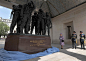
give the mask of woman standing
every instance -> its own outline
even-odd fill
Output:
[[[60,38],[59,36],[60,41],[61,49],[63,49],[64,42],[64,38],[61,32],[60,34]]]

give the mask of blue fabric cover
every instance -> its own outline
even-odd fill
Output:
[[[59,49],[55,47],[51,47],[53,48],[49,48],[46,50],[45,51],[34,54],[28,54],[17,51],[7,51],[3,49],[0,49],[0,61],[2,60],[3,61],[18,61],[30,59],[38,57],[47,55],[57,52],[59,52]]]

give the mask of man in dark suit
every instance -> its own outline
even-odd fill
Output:
[[[86,49],[85,48],[84,43],[85,37],[85,33],[84,35],[82,31],[80,31],[80,39],[81,49]],[[82,47],[83,44],[83,48]]]
[[[77,35],[75,31],[73,31],[72,38],[72,48],[74,48],[74,46],[76,50],[76,44]]]

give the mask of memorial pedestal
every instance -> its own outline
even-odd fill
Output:
[[[41,52],[45,50],[46,50],[46,49],[51,47],[51,40],[49,36],[44,36],[30,35],[11,35],[9,34],[6,39],[4,49],[8,51],[19,51],[30,54]]]

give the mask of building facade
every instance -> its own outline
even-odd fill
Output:
[[[4,23],[5,23],[10,27],[12,20],[8,19],[2,19],[2,17],[0,17],[0,20]]]
[[[0,16],[0,20],[4,23],[8,25],[10,28],[10,26],[12,22],[12,20],[10,19],[4,19],[1,17]],[[16,25],[14,29],[15,31],[16,29]],[[10,30],[7,32],[10,33]]]
[[[62,33],[64,37],[65,41],[65,44],[71,44],[72,42],[71,43],[71,38],[69,36],[71,36],[72,32],[75,31],[76,31],[77,35],[78,43],[76,44],[80,44],[80,39],[79,41],[80,37],[79,34],[80,36],[80,31],[84,31],[83,32],[86,36],[86,3],[84,4],[79,6],[73,9],[58,16],[54,18],[52,18],[53,28],[52,26],[51,34],[52,38],[51,36],[52,40],[52,42],[55,43],[59,43],[60,41],[59,42],[59,37],[60,33]],[[70,31],[70,35],[69,34]],[[69,28],[68,29],[68,27],[69,27]],[[85,44],[86,46],[86,43]]]

